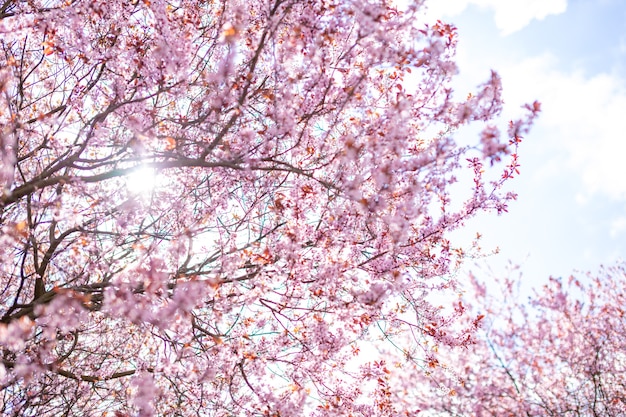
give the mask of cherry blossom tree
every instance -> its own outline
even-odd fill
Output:
[[[428,343],[459,347],[473,343],[478,319],[461,326],[462,307],[446,313],[432,296],[458,289],[454,270],[465,254],[448,239],[449,232],[480,211],[503,212],[514,195],[501,186],[518,171],[516,148],[540,109],[536,102],[502,136],[495,120],[502,106],[500,80],[495,72],[469,96],[458,100],[452,93],[456,28],[442,22],[424,24],[421,0],[401,9],[385,0],[134,0],[1,0],[0,5],[0,341],[0,412],[5,415],[135,415],[262,416],[411,415],[422,393],[403,377],[433,361]],[[484,129],[473,145],[457,145],[453,133],[472,122]]]
[[[416,376],[421,382],[431,384],[431,396],[423,404],[434,416],[622,416],[626,414],[626,324],[624,308],[626,300],[626,264],[620,263],[612,267],[602,268],[597,275],[589,274],[580,278],[570,277],[566,280],[551,278],[548,283],[525,302],[519,295],[519,280],[506,280],[487,291],[483,285],[477,284],[478,297],[473,303],[485,309],[484,332],[477,339],[477,343],[462,353],[451,351],[426,373]]]

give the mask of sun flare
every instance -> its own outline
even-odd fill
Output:
[[[133,194],[146,194],[151,192],[157,184],[157,174],[154,169],[146,167],[140,167],[126,177],[126,186],[128,191]]]

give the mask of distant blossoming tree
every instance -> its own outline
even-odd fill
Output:
[[[484,333],[477,336],[477,343],[465,351],[453,351],[425,373],[416,376],[416,383],[431,384],[430,397],[423,397],[423,408],[431,412],[427,415],[446,416],[625,416],[626,414],[626,264],[621,263],[614,266],[602,269],[599,274],[564,280],[554,278],[529,300],[522,300],[516,289],[519,283],[514,280],[507,280],[486,290],[482,285],[477,285],[478,297],[473,303],[485,309]]]
[[[0,413],[6,415],[363,416],[412,414],[421,392],[404,377],[433,359],[427,343],[461,347],[472,343],[478,321],[459,327],[462,305],[445,315],[431,295],[458,285],[451,271],[464,254],[448,241],[448,233],[482,210],[504,211],[513,195],[500,188],[517,170],[516,147],[540,108],[536,102],[503,136],[491,122],[501,109],[500,81],[495,72],[474,94],[455,102],[449,83],[456,70],[453,60],[456,29],[441,22],[426,26],[420,16],[421,0],[400,11],[385,0],[128,0],[1,0],[0,5],[0,341]],[[473,146],[458,146],[452,138],[456,128],[476,121],[485,128]],[[449,192],[460,175],[469,175],[466,192]]]

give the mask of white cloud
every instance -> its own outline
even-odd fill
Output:
[[[518,31],[530,23],[534,19],[541,20],[549,15],[565,13],[567,5],[567,0],[523,0],[519,1],[505,0],[480,0],[476,3],[485,3],[485,5],[494,9],[494,17],[496,25],[503,35],[506,35]]]
[[[612,221],[611,224],[609,233],[612,238],[614,238],[626,231],[626,217],[622,216],[620,216]]]
[[[626,200],[626,78],[617,72],[597,74],[589,77],[581,71],[565,71],[559,68],[559,60],[553,55],[548,53],[526,59],[513,56],[500,60],[490,55],[489,51],[472,49],[460,45],[457,56],[461,72],[454,85],[455,90],[464,97],[472,88],[485,80],[490,67],[497,68],[503,80],[505,107],[503,119],[508,120],[519,117],[521,113],[520,105],[538,100],[542,103],[542,113],[520,149],[524,174],[547,187],[554,183],[569,184],[577,190],[576,199],[577,204],[584,204],[597,195],[615,200]],[[532,165],[532,171],[527,170]]]
[[[429,9],[429,15],[434,17],[455,16],[463,12],[468,5],[473,4],[483,8],[493,9],[495,24],[504,36],[520,30],[526,26],[534,19],[540,20],[550,15],[564,13],[567,7],[567,0],[432,0],[426,3]]]
[[[469,13],[459,18],[460,35],[457,56],[460,72],[453,85],[457,97],[463,97],[477,85],[486,80],[493,67],[503,78],[505,108],[503,122],[520,116],[520,104],[540,100],[543,112],[519,149],[522,174],[509,185],[520,194],[519,200],[511,205],[508,215],[495,219],[475,219],[476,223],[468,223],[469,231],[479,231],[485,235],[484,248],[489,241],[503,248],[501,257],[521,262],[521,255],[531,253],[530,259],[524,265],[525,280],[553,275],[568,275],[573,267],[582,270],[592,269],[601,263],[611,263],[626,251],[626,216],[624,210],[626,199],[626,126],[626,75],[623,71],[624,60],[606,56],[606,34],[601,31],[590,32],[590,42],[605,43],[596,50],[589,51],[589,55],[601,61],[588,70],[575,66],[585,64],[587,55],[574,56],[577,50],[558,50],[560,43],[547,40],[545,44],[533,45],[539,37],[529,29],[514,37],[492,36],[493,28],[485,27],[492,15]],[[432,0],[430,4],[439,10],[443,18],[462,13],[469,4],[492,8],[500,29],[504,30],[504,10],[509,7],[510,30],[528,23],[529,19],[538,19],[566,8],[567,1],[524,2],[517,0],[502,1],[488,0]],[[569,16],[565,15],[557,23],[575,25],[580,16],[573,9]],[[615,46],[611,53],[626,51],[626,41],[618,37],[611,45]],[[529,51],[552,51],[541,55],[527,56]],[[521,15],[513,17],[511,10],[518,10]],[[522,4],[530,9],[519,11]]]
[[[505,100],[509,103],[523,103],[538,98],[542,103],[543,112],[531,136],[531,140],[542,140],[545,147],[557,153],[551,158],[566,162],[567,166],[563,166],[563,174],[577,175],[582,184],[583,192],[588,196],[599,193],[614,199],[626,199],[626,116],[626,80],[616,75],[602,73],[589,78],[578,72],[568,73],[556,70],[556,60],[548,54],[538,57],[528,59],[502,70],[505,90]]]

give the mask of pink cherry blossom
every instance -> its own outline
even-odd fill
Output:
[[[624,263],[601,269],[598,274],[589,274],[562,280],[553,278],[526,301],[518,294],[519,280],[494,280],[491,276],[488,291],[480,287],[473,303],[473,309],[483,311],[482,330],[476,337],[475,344],[465,351],[448,351],[439,357],[441,363],[424,373],[415,373],[415,383],[430,385],[429,395],[423,397],[422,408],[438,415],[473,415],[480,416],[503,415],[616,416],[626,413],[624,378],[626,371],[624,313],[626,274]]]
[[[4,2],[0,9],[0,319],[2,414],[23,415],[391,416],[414,415],[422,397],[407,378],[414,366],[437,366],[436,345],[463,349],[475,343],[479,323],[456,298],[461,286],[456,271],[468,252],[451,240],[450,233],[480,211],[504,212],[515,195],[504,187],[518,169],[517,148],[538,113],[540,105],[527,106],[521,119],[510,123],[507,138],[496,130],[502,103],[500,80],[494,72],[469,98],[457,99],[450,86],[455,73],[456,28],[442,21],[428,26],[421,18],[422,0],[402,12],[386,0],[304,1],[33,0]],[[453,133],[464,124],[488,122],[490,127],[469,147],[456,144]],[[464,193],[452,191],[464,177],[473,178]]]

